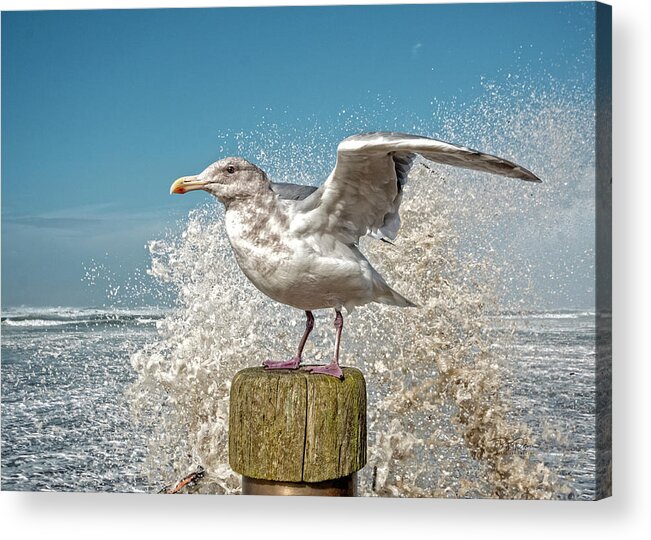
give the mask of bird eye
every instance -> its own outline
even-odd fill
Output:
[[[229,174],[233,174],[235,171],[234,165],[233,167],[232,165],[227,167],[227,171]]]

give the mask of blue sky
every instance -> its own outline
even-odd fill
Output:
[[[499,79],[510,73],[540,74],[568,84],[591,84],[592,68],[583,53],[590,44],[589,5],[544,3],[540,4],[500,4],[293,8],[8,12],[2,13],[2,305],[97,305],[103,303],[103,290],[82,284],[83,268],[93,260],[106,262],[119,278],[147,265],[146,241],[159,236],[198,203],[198,198],[168,196],[169,183],[179,176],[195,172],[224,154],[236,153],[236,141],[227,134],[260,130],[262,123],[277,124],[289,144],[307,123],[326,121],[333,127],[333,142],[352,125],[341,111],[360,109],[375,111],[358,129],[410,130],[412,118],[431,118],[431,133],[437,133],[437,119],[432,114],[432,100],[458,107],[482,94],[481,77]]]

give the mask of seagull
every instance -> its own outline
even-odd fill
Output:
[[[540,183],[540,179],[530,171],[506,159],[427,137],[393,132],[375,132],[350,136],[339,143],[335,168],[320,187],[271,182],[263,169],[240,157],[228,157],[211,164],[198,175],[181,177],[171,185],[170,194],[182,194],[196,190],[204,190],[218,199],[225,207],[225,228],[238,266],[257,289],[275,301],[303,310],[306,315],[306,326],[295,356],[287,361],[264,361],[263,366],[268,369],[297,369],[301,366],[304,346],[314,326],[313,310],[334,308],[336,334],[334,356],[329,364],[302,366],[308,371],[343,379],[339,355],[343,324],[342,307],[350,312],[353,308],[373,302],[402,307],[415,307],[414,303],[392,289],[359,250],[358,241],[364,234],[388,242],[395,241],[400,225],[399,209],[408,174],[418,155],[429,161]]]

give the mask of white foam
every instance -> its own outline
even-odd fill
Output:
[[[60,326],[70,324],[70,321],[47,320],[39,319],[26,319],[18,320],[6,319],[2,321],[2,324],[7,326],[26,327],[49,327]]]

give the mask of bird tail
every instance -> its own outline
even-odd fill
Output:
[[[379,303],[401,307],[418,307],[418,306],[391,288],[380,274],[371,266],[372,275],[373,301]],[[360,258],[365,261],[370,265],[360,252],[358,252]]]
[[[418,306],[394,290],[385,283],[382,283],[376,294],[375,301],[379,303],[401,307],[418,307]]]

